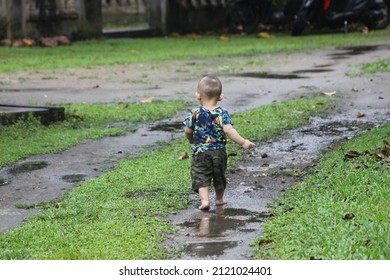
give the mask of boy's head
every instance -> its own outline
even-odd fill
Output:
[[[217,78],[212,76],[204,76],[198,83],[196,95],[198,99],[204,98],[209,99],[221,100],[222,98],[222,85],[221,81]]]

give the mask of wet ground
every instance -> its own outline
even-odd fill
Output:
[[[212,72],[220,77],[224,84],[225,99],[221,104],[233,113],[273,102],[321,95],[321,92],[336,92],[337,105],[327,116],[313,118],[310,124],[293,131],[288,131],[279,138],[260,143],[253,151],[249,152],[236,170],[228,171],[229,184],[226,194],[227,205],[220,207],[212,206],[208,212],[197,210],[198,200],[193,194],[193,204],[188,208],[168,218],[178,231],[167,243],[168,246],[177,246],[183,249],[182,259],[251,259],[253,252],[249,245],[256,237],[261,235],[262,224],[269,215],[269,207],[282,191],[302,179],[306,169],[315,164],[323,152],[339,141],[345,141],[359,133],[377,126],[382,122],[390,119],[390,75],[386,73],[350,78],[345,73],[355,71],[358,63],[374,61],[390,55],[390,43],[384,43],[344,48],[331,48],[303,53],[261,56],[241,59],[266,60],[266,64],[262,67],[250,65],[227,70],[229,59],[219,58],[214,60]],[[166,141],[182,135],[177,126],[185,112],[179,112],[175,118],[141,127],[134,133],[123,136],[91,141],[87,140],[83,144],[54,155],[38,155],[27,158],[0,169],[0,231],[4,232],[18,226],[24,219],[39,211],[28,206],[54,199],[77,185],[81,181],[89,180],[114,167],[120,159],[138,154],[161,141]],[[0,103],[38,105],[50,103],[73,102],[136,102],[151,96],[162,100],[179,99],[193,101],[196,82],[208,69],[210,61],[196,60],[144,65],[121,66],[103,69],[43,71],[33,73],[1,74],[0,79],[7,82],[0,92]],[[25,75],[29,75],[29,82],[20,82]]]
[[[310,124],[295,130],[289,131],[281,137],[261,144],[253,151],[247,154],[244,160],[236,170],[231,170],[229,176],[229,187],[226,192],[227,206],[213,206],[210,211],[197,211],[198,200],[195,195],[193,205],[186,210],[168,219],[179,229],[177,235],[173,238],[175,244],[183,249],[182,259],[188,260],[199,259],[227,259],[232,260],[251,259],[253,253],[249,241],[255,241],[261,234],[261,226],[270,215],[269,208],[273,203],[273,199],[279,196],[281,192],[290,186],[301,181],[310,168],[317,162],[321,155],[338,143],[348,140],[360,133],[374,128],[390,118],[389,110],[369,110],[364,121],[357,121],[355,116],[339,114],[324,118],[316,117],[312,119]]]

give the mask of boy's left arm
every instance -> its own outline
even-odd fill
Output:
[[[194,140],[193,132],[194,132],[193,130],[186,126],[185,125],[184,131],[185,135],[188,140],[190,144],[193,144]]]

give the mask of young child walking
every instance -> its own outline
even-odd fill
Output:
[[[216,206],[227,204],[224,198],[224,193],[227,183],[225,175],[227,164],[227,157],[226,150],[227,138],[240,145],[245,149],[253,148],[255,144],[241,136],[234,127],[228,111],[217,104],[223,99],[222,84],[218,77],[206,76],[199,81],[195,95],[200,104],[200,106],[193,109],[184,120],[184,131],[187,138],[193,146],[191,169],[192,189],[198,193],[201,201],[200,210],[210,210],[209,193],[209,189],[212,181],[215,191]]]

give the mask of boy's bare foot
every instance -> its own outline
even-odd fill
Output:
[[[216,204],[217,206],[221,206],[227,204],[227,202],[223,200],[216,200]]]
[[[209,201],[203,201],[202,199],[201,204],[199,207],[200,210],[209,210],[210,208],[210,206]]]

